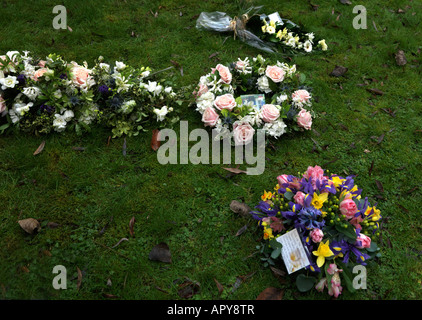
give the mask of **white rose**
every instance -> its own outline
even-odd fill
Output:
[[[53,122],[53,126],[55,130],[55,131],[60,132],[64,131],[66,127],[67,122],[66,121],[63,116],[59,114],[55,114],[55,118]]]
[[[283,94],[278,97],[277,98],[277,104],[281,105],[284,101],[288,99],[288,96],[284,94]]]
[[[141,73],[141,76],[144,77],[148,77],[150,73],[150,71],[145,71]]]
[[[72,110],[66,110],[63,114],[63,116],[62,116],[65,121],[68,122],[74,117],[74,114]]]
[[[146,89],[150,92],[155,94],[153,95],[159,95],[161,92],[163,88],[162,86],[157,84],[157,82],[152,82],[148,81],[148,86],[147,84]]]
[[[62,96],[61,90],[59,89],[53,94],[56,99],[60,99]]]
[[[269,82],[267,77],[265,76],[261,76],[263,77],[258,78],[257,82],[258,88],[261,91],[268,93],[272,91],[269,87]]]
[[[308,41],[305,41],[304,46],[304,50],[307,52],[311,52],[312,50],[312,44],[310,40],[306,40]]]
[[[17,83],[18,85],[17,77],[8,75],[8,77],[0,79],[0,83],[2,86],[2,90],[6,90],[8,88],[14,88]]]
[[[156,109],[156,107],[153,111],[157,116],[157,121],[163,121],[168,112],[168,110],[167,106],[164,106],[160,109]]]
[[[118,71],[122,70],[126,68],[126,65],[122,62],[116,61],[115,64],[115,70],[119,70]]]
[[[110,65],[105,63],[101,63],[100,62],[99,67],[107,72],[109,72],[110,68]]]
[[[215,98],[215,94],[210,91],[207,92],[203,94],[196,100],[197,108],[196,110],[198,111],[202,114],[208,107],[213,106],[213,105]]]

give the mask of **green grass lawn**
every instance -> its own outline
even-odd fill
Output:
[[[329,295],[316,292],[298,293],[292,276],[279,281],[268,268],[264,268],[256,251],[261,235],[255,222],[234,214],[229,207],[231,200],[240,200],[252,207],[257,204],[263,191],[274,187],[278,174],[303,172],[309,166],[319,165],[341,175],[356,174],[356,183],[381,211],[384,218],[381,246],[382,257],[368,268],[367,290],[360,290],[354,295],[344,292],[338,299],[421,299],[421,256],[422,252],[421,195],[422,147],[421,25],[422,5],[419,1],[379,0],[365,1],[368,19],[366,30],[354,30],[352,5],[344,5],[336,0],[308,0],[236,2],[216,0],[110,1],[61,1],[68,10],[68,24],[72,30],[56,30],[52,27],[54,0],[5,0],[0,3],[0,52],[29,50],[38,57],[57,52],[66,60],[87,61],[90,66],[100,54],[108,61],[123,61],[131,65],[146,65],[158,70],[174,66],[165,76],[174,77],[179,86],[193,85],[215,65],[262,53],[227,34],[218,34],[196,30],[195,23],[201,11],[224,11],[237,16],[241,5],[264,5],[267,13],[277,12],[327,40],[329,52],[286,59],[311,79],[317,103],[313,105],[317,115],[311,132],[282,136],[266,153],[266,171],[260,176],[237,175],[227,179],[223,165],[159,165],[156,153],[150,148],[151,130],[137,137],[126,138],[127,155],[122,154],[124,138],[108,141],[109,132],[98,128],[82,137],[70,133],[36,137],[14,132],[0,136],[0,297],[4,299],[105,299],[115,296],[121,299],[182,299],[179,292],[187,278],[198,283],[200,290],[192,299],[255,299],[264,288],[272,286],[284,289],[284,299],[330,299]],[[148,256],[153,247],[162,241],[168,244],[172,257],[172,264],[148,260]],[[57,265],[66,266],[68,274],[68,290],[56,290],[52,287],[53,269]],[[42,230],[35,236],[28,235],[19,227],[17,220],[31,217],[42,221]],[[188,120],[190,129],[203,127],[200,118],[186,100],[182,107],[181,119]],[[406,66],[397,66],[394,56],[398,49],[404,50],[407,60]],[[329,74],[337,64],[349,68],[343,77],[333,77]],[[32,154],[44,139],[46,143],[42,153],[36,156]],[[135,216],[134,235],[130,236],[129,223]],[[249,228],[237,237],[236,232],[247,223]],[[380,89],[383,95],[375,95],[366,89]],[[216,280],[225,288],[220,297]],[[82,283],[78,289],[78,268],[82,274]],[[55,228],[48,228],[48,221],[60,224]],[[128,239],[113,248],[123,237]],[[71,147],[84,147],[82,152]]]

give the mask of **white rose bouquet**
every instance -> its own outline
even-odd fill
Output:
[[[315,116],[311,107],[312,103],[311,89],[307,85],[306,76],[297,72],[296,67],[278,61],[273,62],[258,55],[257,57],[241,59],[228,65],[219,64],[206,75],[202,76],[194,92],[196,111],[201,114],[204,125],[216,129],[219,133],[232,136],[235,144],[240,145],[251,142],[257,129],[265,130],[266,135],[277,139],[286,132],[310,130],[312,125],[312,120]]]

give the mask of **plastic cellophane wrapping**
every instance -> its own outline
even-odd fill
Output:
[[[250,18],[257,15],[260,16],[266,16],[258,13],[262,9],[262,5],[258,7],[252,7],[247,10],[240,17],[236,16],[232,18],[226,13],[217,11],[213,12],[202,12],[198,18],[196,24],[196,28],[200,30],[206,30],[224,33],[225,32],[233,32],[235,38],[237,38],[251,46],[270,53],[274,53],[277,52],[274,44],[266,42],[261,39],[251,32],[246,29],[246,25]]]

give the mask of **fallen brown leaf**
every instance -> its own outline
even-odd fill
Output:
[[[285,283],[286,281],[285,276],[286,274],[287,273],[277,268],[270,266],[270,268],[275,276],[281,283]]]
[[[397,54],[396,52],[395,58],[397,65],[402,66],[406,64],[407,62],[405,55],[403,50],[398,50]]]
[[[377,186],[380,192],[384,193],[384,189],[382,183],[380,181],[376,180],[375,181]]]
[[[78,151],[85,151],[86,148],[84,147],[72,147],[73,150]]]
[[[233,200],[230,205],[230,209],[235,213],[247,218],[251,217],[250,212],[251,212],[251,208],[247,205],[244,203],[238,202],[240,201]]]
[[[186,278],[186,281],[185,281],[181,284],[179,286],[178,294],[181,298],[188,299],[192,297],[199,292],[200,286],[200,285],[198,282],[190,280],[191,279]]]
[[[233,173],[236,174],[247,173],[246,171],[239,169],[238,168],[238,167],[234,168],[223,168],[223,169]]]
[[[45,141],[42,141],[42,142],[39,146],[35,151],[33,154],[34,156],[40,154],[43,150],[45,146]]]
[[[284,293],[284,291],[278,288],[272,287],[268,287],[260,293],[256,300],[282,300]]]
[[[169,247],[166,243],[162,242],[161,242],[153,248],[149,254],[149,259],[154,261],[158,261],[166,263],[172,263],[171,257],[171,253]]]
[[[243,227],[238,230],[235,236],[239,236],[244,233],[247,229],[248,225],[244,225]]]
[[[332,72],[329,74],[332,76],[339,77],[344,75],[348,70],[348,68],[341,66],[336,66]]]
[[[78,273],[77,282],[77,290],[79,290],[81,286],[82,282],[82,274],[81,270],[77,267],[77,275]]]
[[[159,136],[159,132],[161,132],[157,129],[154,129],[151,141],[151,148],[155,151],[157,151],[159,149],[160,145]]]
[[[378,89],[374,88],[367,88],[366,90],[371,93],[375,94],[376,95],[384,95],[384,92]]]
[[[19,220],[18,223],[24,231],[25,231],[30,234],[34,234],[32,233],[37,232],[41,229],[41,226],[39,222],[36,219],[30,218],[27,219]]]
[[[368,171],[368,175],[371,176],[374,166],[374,160],[373,160],[370,167]]]
[[[132,217],[129,223],[129,231],[131,236],[134,237],[134,229],[135,217]]]
[[[221,295],[224,290],[224,288],[214,277],[214,280],[217,286],[219,295]]]
[[[115,295],[111,294],[104,293],[101,295],[105,298],[110,299],[118,299],[119,297]]]

